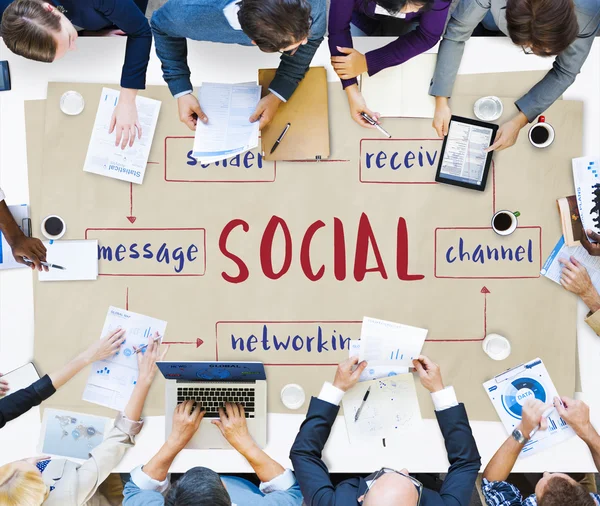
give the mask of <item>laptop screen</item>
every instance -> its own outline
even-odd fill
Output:
[[[166,379],[171,379],[189,381],[247,381],[266,380],[265,370],[263,364],[258,362],[171,362],[158,362],[157,366]]]

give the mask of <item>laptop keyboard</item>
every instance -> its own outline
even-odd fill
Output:
[[[194,400],[198,405],[206,410],[205,418],[219,418],[218,407],[224,407],[226,402],[236,403],[241,404],[244,408],[246,418],[254,418],[255,414],[255,392],[254,388],[243,388],[239,387],[233,388],[183,387],[178,387],[177,392],[177,405],[188,400]]]

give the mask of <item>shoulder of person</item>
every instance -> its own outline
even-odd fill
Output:
[[[597,32],[600,24],[600,0],[575,0],[574,3],[577,17],[580,29],[579,34],[581,36],[592,36]]]

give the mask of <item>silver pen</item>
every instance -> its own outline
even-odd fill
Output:
[[[553,406],[548,408],[547,408],[542,415],[542,418],[546,419],[557,409]],[[540,430],[541,426],[539,423],[532,431],[529,435],[528,439],[532,439],[535,434]]]
[[[371,388],[371,386],[369,386],[357,411],[354,418],[355,423],[357,421],[362,410],[369,396]]]
[[[134,353],[135,354],[142,352],[150,345],[148,344],[144,344],[135,350]],[[159,341],[164,336],[159,335],[152,341],[154,342]]]
[[[53,268],[61,270],[66,270],[66,268],[62,266],[59,265],[46,262],[40,262],[41,265],[49,268]],[[34,262],[28,258],[26,257],[22,257],[24,261],[28,264],[33,264]]]
[[[370,124],[374,126],[384,135],[388,138],[391,138],[392,136],[372,118],[367,114],[365,112],[361,112],[361,116]]]

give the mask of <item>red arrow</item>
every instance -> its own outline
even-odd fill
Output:
[[[169,345],[182,345],[195,344],[198,349],[204,342],[202,339],[198,338],[194,341],[176,341],[172,342],[166,341],[162,341],[161,345],[162,344]]]
[[[130,211],[129,216],[126,217],[132,225],[136,220],[136,216],[133,216],[133,183],[130,183],[130,193],[129,197],[130,201]]]
[[[480,338],[456,339],[426,339],[426,342],[480,342],[484,340],[487,334],[487,295],[491,293],[489,289],[484,285],[480,291],[484,296],[483,321],[483,336]]]

